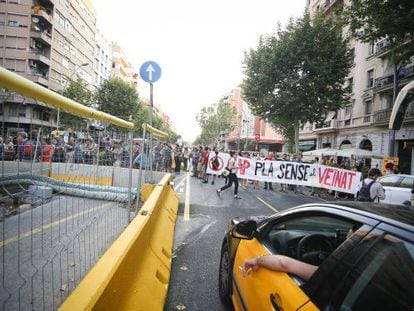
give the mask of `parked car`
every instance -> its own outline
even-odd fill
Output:
[[[387,175],[382,177],[378,180],[382,185],[385,190],[385,194],[386,196],[384,200],[380,201],[384,203],[395,204],[400,204],[411,205],[411,191],[414,186],[414,175],[407,175],[393,174],[391,175]]]
[[[233,304],[234,310],[414,310],[414,212],[406,207],[364,202],[342,202],[335,204],[308,204],[286,210],[269,217],[233,218],[230,223],[222,244],[219,272],[219,295],[224,304]],[[281,254],[318,266],[317,270],[307,282],[294,275],[261,268],[243,278],[241,268],[245,260],[259,255]]]

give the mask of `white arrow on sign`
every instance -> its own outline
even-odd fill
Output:
[[[148,72],[150,82],[151,81],[154,79],[152,79],[152,75],[155,71],[155,70],[152,65],[153,64],[149,64],[148,68],[147,66],[146,72]]]

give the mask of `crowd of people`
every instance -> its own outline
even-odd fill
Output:
[[[16,137],[0,138],[0,160],[9,161],[46,162],[90,164],[96,164],[108,166],[129,167],[130,163],[130,142],[111,138],[107,136],[82,138],[57,136],[42,137],[38,139],[29,138],[26,132],[19,132]],[[151,152],[149,152],[147,143],[143,148],[141,142],[137,141],[133,145],[133,167],[138,168],[151,169],[158,171],[180,173],[181,171],[190,172],[193,177],[198,178],[205,184],[215,184],[217,176],[207,174],[207,168],[211,151],[218,155],[219,149],[200,146],[189,147],[178,145],[173,145],[165,142],[155,141]],[[239,199],[239,184],[244,187],[251,185],[253,189],[258,189],[260,183],[256,180],[239,179],[236,174],[238,167],[237,157],[252,158],[257,160],[303,162],[303,155],[299,153],[290,155],[286,153],[276,154],[270,151],[267,156],[256,152],[230,151],[231,158],[226,167],[227,174],[219,177],[224,177],[225,186],[217,189],[217,195],[234,185],[234,198]],[[325,157],[321,160],[316,156],[311,162],[339,168],[353,170],[362,172],[368,184],[373,180],[375,181],[382,174],[378,168],[364,171],[366,167],[363,161],[355,161],[345,158],[339,163],[332,157]],[[303,186],[280,183],[278,191],[285,192],[291,191],[297,194],[303,195],[307,193],[312,196],[329,197],[329,190],[320,188],[312,188],[308,192]],[[369,191],[377,191],[375,197],[381,200],[384,196],[381,191],[382,188],[377,181]],[[274,183],[264,181],[263,190],[277,190]],[[396,173],[399,169],[394,165],[387,165],[387,173]],[[339,199],[341,195],[338,191],[332,191],[333,199]],[[211,161],[213,166],[218,165],[215,161]],[[348,193],[341,196],[349,197]],[[364,186],[364,180],[360,187]]]
[[[129,144],[120,140],[103,137],[100,139],[90,137],[86,138],[76,138],[75,135],[65,139],[63,136],[48,136],[36,138],[31,138],[24,132],[19,132],[15,137],[11,136],[5,140],[0,136],[0,160],[9,161],[42,162],[49,163],[53,162],[62,163],[96,164],[105,165],[111,165],[125,167],[129,167],[130,151]],[[135,144],[134,154],[138,154],[140,149],[140,144]]]
[[[215,190],[220,197],[222,191],[226,190],[234,185],[234,198],[240,199],[239,192],[239,184],[246,189],[250,184],[253,189],[259,189],[259,181],[243,179],[238,178],[236,173],[238,168],[237,163],[237,157],[252,158],[257,160],[274,161],[304,162],[302,153],[296,153],[292,154],[282,153],[278,154],[270,151],[267,156],[256,152],[229,151],[231,158],[227,164],[226,169],[229,173],[224,176],[224,186]],[[374,185],[368,188],[372,195],[373,201],[378,201],[385,198],[385,194],[381,185],[377,180],[382,174],[378,168],[370,168],[364,160],[358,161],[352,158],[341,158],[339,164],[336,158],[332,157],[324,157],[321,159],[314,157],[310,163],[315,163],[323,165],[362,172],[363,179],[357,189],[362,189],[365,183]],[[184,159],[186,170],[192,171],[192,176],[201,180],[202,184],[207,184],[211,181],[212,186],[216,183],[217,176],[207,174],[207,167],[209,160],[209,156],[212,150],[218,155],[218,149],[200,146],[192,147],[189,156]],[[292,192],[299,195],[304,195],[317,196],[326,198],[332,195],[334,200],[346,198],[353,198],[356,196],[326,189],[313,187],[309,189],[303,186],[278,183],[279,189],[276,189],[276,184],[269,182],[263,182],[263,190],[286,192]],[[398,172],[398,168],[395,166],[388,167],[388,171],[393,173]],[[211,166],[219,165],[212,161]],[[179,172],[179,168],[174,171]],[[180,159],[176,160],[178,164]]]

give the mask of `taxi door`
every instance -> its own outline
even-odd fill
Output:
[[[236,255],[233,268],[233,295],[232,299],[235,310],[263,311],[264,310],[281,310],[285,311],[302,309],[308,311],[315,310],[319,309],[311,303],[307,296],[289,275],[283,272],[276,272],[263,268],[259,268],[256,272],[250,273],[244,279],[241,268],[245,260],[257,256],[271,254],[261,244],[256,238],[251,240],[244,240],[240,241]]]

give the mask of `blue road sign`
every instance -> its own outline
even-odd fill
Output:
[[[153,83],[160,79],[161,73],[161,68],[156,62],[152,61],[147,61],[141,66],[140,71],[140,75],[143,80],[148,83]]]

